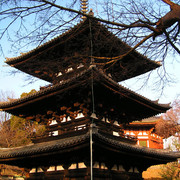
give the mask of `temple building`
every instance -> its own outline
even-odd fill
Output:
[[[26,97],[9,102],[1,103],[0,109],[11,114],[24,118],[28,121],[36,121],[46,125],[46,131],[44,135],[40,137],[36,137],[30,145],[20,147],[7,149],[0,149],[0,163],[17,166],[26,169],[29,173],[28,179],[63,179],[68,180],[73,179],[125,179],[142,179],[142,172],[152,165],[176,161],[178,155],[166,151],[141,147],[136,144],[137,139],[133,136],[124,133],[124,125],[129,123],[153,116],[166,111],[170,108],[169,105],[159,104],[144,97],[122,86],[118,82],[128,79],[147,72],[159,67],[160,65],[155,62],[150,60],[134,50],[123,58],[119,59],[123,55],[128,52],[132,48],[110,32],[106,27],[96,20],[91,18],[84,18],[81,22],[64,33],[36,48],[15,58],[7,58],[5,62],[9,65],[35,77],[42,79],[50,83],[48,87],[41,88],[39,91]]]
[[[140,121],[134,121],[128,124],[124,127],[124,132],[126,135],[130,135],[136,137],[137,139],[137,144],[141,146],[158,149],[163,149],[163,138],[156,133],[155,128],[156,124],[158,123],[159,117],[149,117],[151,118],[144,119]]]

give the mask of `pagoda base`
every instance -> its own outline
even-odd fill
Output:
[[[44,179],[49,180],[61,180],[59,179],[68,180],[90,180],[91,178],[89,168],[84,168],[82,169],[76,169],[65,171],[67,170],[49,172],[43,173],[44,172],[35,173],[31,173],[29,178],[26,179],[30,180],[40,180]],[[138,173],[130,172],[125,172],[112,170],[98,169],[94,168],[93,171],[93,179],[96,180],[103,180],[105,179],[112,180],[110,179],[117,180],[115,179],[120,180],[142,180],[142,173],[136,172]]]

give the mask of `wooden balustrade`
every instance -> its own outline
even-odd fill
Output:
[[[46,128],[46,131],[43,136],[41,136],[33,138],[33,142],[48,141],[54,139],[58,139],[63,138],[67,136],[68,137],[75,135],[78,135],[89,131],[90,125],[92,122],[92,118],[82,117],[81,118],[75,119],[69,121],[58,123],[52,125],[48,125]],[[116,125],[109,122],[105,122],[101,120],[97,119],[93,119],[93,123],[97,125],[96,126],[99,132],[109,134],[109,136],[114,136],[117,140],[118,138],[123,139],[121,138],[128,140],[136,141],[136,137],[128,135],[125,135],[121,126],[120,125]]]

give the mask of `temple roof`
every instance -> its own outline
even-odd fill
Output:
[[[25,166],[25,165],[31,167],[31,164],[38,166],[42,165],[38,158],[44,158],[43,163],[49,160],[45,158],[51,158],[51,155],[54,154],[56,158],[59,157],[63,158],[62,154],[73,152],[73,151],[77,151],[85,147],[89,147],[89,140],[90,136],[89,131],[85,133],[77,136],[69,137],[52,141],[39,143],[35,144],[31,144],[15,148],[0,148],[0,163],[4,163],[12,165]],[[128,143],[122,142],[116,139],[105,134],[101,134],[96,128],[93,128],[93,148],[95,148],[94,154],[97,151],[96,147],[100,147],[97,149],[101,149],[103,147],[105,153],[105,149],[111,149],[111,151],[123,156],[138,157],[140,161],[142,158],[145,162],[147,160],[151,163],[155,164],[166,163],[171,161],[175,161],[180,155],[180,154],[163,150],[151,149],[143,147],[137,145],[133,145]],[[60,156],[57,156],[57,154],[61,154]],[[30,162],[34,161],[34,157],[36,162]]]
[[[140,120],[144,118],[153,116],[160,113],[164,112],[170,108],[168,104],[159,104],[155,101],[152,101],[126,88],[114,81],[101,70],[98,69],[94,66],[90,66],[90,67],[76,75],[51,87],[46,88],[37,92],[26,97],[3,103],[0,103],[0,109],[9,113],[16,115],[22,115],[22,117],[27,117],[33,114],[42,113],[46,114],[48,110],[56,111],[59,107],[67,105],[68,106],[73,103],[78,102],[83,103],[88,106],[88,109],[92,109],[92,100],[91,98],[92,84],[93,82],[95,105],[95,109],[98,113],[102,113],[102,115],[106,111],[119,121],[124,122],[130,122],[134,120]]]
[[[6,58],[6,63],[22,71],[31,75],[50,82],[55,83],[64,76],[59,77],[59,73],[63,74],[68,71],[71,67],[74,73],[81,66],[89,66],[92,60],[91,55],[91,51],[92,53],[94,62],[98,68],[106,70],[106,74],[111,74],[112,78],[116,81],[120,81],[137,76],[152,70],[160,66],[158,63],[150,60],[146,57],[134,50],[131,53],[115,63],[111,63],[107,64],[106,63],[111,61],[115,57],[123,55],[129,51],[131,47],[122,41],[110,32],[109,33],[108,29],[97,21],[92,19],[91,21],[87,18],[86,20],[82,21],[68,31],[38,47],[26,53],[22,53],[20,56],[12,58]]]
[[[130,128],[134,129],[132,128],[140,128],[138,127],[145,128],[150,128],[155,127],[155,126],[158,122],[160,119],[160,117],[152,117],[144,119],[143,119],[140,121],[134,121],[126,125],[126,129]]]

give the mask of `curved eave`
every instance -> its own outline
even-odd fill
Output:
[[[46,94],[47,95],[51,93],[56,91],[57,90],[62,89],[63,91],[63,88],[68,86],[71,83],[76,82],[78,78],[80,78],[85,74],[89,72],[92,68],[92,67],[89,68],[83,71],[77,75],[67,80],[53,86],[49,87],[46,88],[35,93],[29,95],[25,97],[10,101],[11,102],[1,102],[0,105],[0,109],[3,109],[1,110],[8,108],[10,108],[19,104],[22,104],[32,100],[37,101],[40,99],[38,98],[46,98]]]
[[[43,51],[49,48],[52,48],[57,45],[58,41],[59,43],[63,37],[68,36],[69,36],[69,34],[73,32],[73,31],[81,26],[82,26],[88,22],[90,21],[87,19],[80,21],[80,23],[79,23],[73,27],[69,29],[69,30],[58,36],[39,46],[32,50],[25,53],[21,53],[21,55],[19,56],[10,58],[6,57],[6,59],[5,63],[6,63],[12,66],[17,63],[19,62],[26,61],[32,58],[37,55],[39,55],[39,53],[43,53]],[[127,44],[119,39],[119,38],[109,31],[108,31],[106,27],[98,22],[99,21],[94,20],[95,24],[100,25],[98,26],[104,27],[104,29],[106,32],[108,34],[119,41],[121,41],[122,44],[124,44],[124,46],[130,50],[133,47],[131,47]],[[142,58],[152,63],[156,66],[159,67],[161,63],[153,61],[149,59],[145,56],[139,53],[138,51],[134,50],[133,53],[135,53],[137,56]]]
[[[90,66],[89,68],[83,71],[77,75],[61,83],[37,92],[37,93],[32,94],[23,98],[18,99],[10,102],[0,103],[0,109],[4,111],[8,111],[14,109],[19,106],[21,106],[21,107],[28,102],[37,102],[41,99],[45,99],[48,96],[52,96],[56,94],[56,91],[60,91],[63,92],[65,87],[71,87],[70,85],[78,83],[81,83],[82,79],[84,78],[88,81],[87,77],[91,78],[88,74],[92,71],[102,78],[97,80],[98,83],[104,83],[111,86],[113,88],[117,91],[118,91],[121,96],[126,98],[131,99],[131,100],[155,110],[156,111],[160,113],[167,111],[170,107],[168,104],[159,104],[155,101],[152,101],[126,88],[112,80],[111,78],[106,75],[100,70],[93,66]],[[96,81],[96,74],[94,77]]]
[[[180,153],[178,153],[174,154],[173,152],[169,152],[165,150],[155,149],[153,149],[136,145],[132,145],[127,143],[122,142],[112,139],[107,138],[107,137],[100,134],[97,134],[98,138],[104,142],[108,145],[109,145],[113,146],[114,150],[118,150],[122,152],[122,148],[124,152],[130,155],[130,154],[134,153],[135,156],[143,157],[142,156],[146,159],[153,158],[151,159],[161,160],[159,161],[164,162],[175,161],[179,156],[180,158]]]
[[[98,72],[107,80],[116,87],[120,89],[122,89],[126,91],[130,94],[132,95],[132,99],[137,100],[135,99],[139,99],[138,103],[139,102],[140,103],[144,102],[148,104],[150,104],[155,107],[162,109],[164,111],[166,111],[172,107],[170,107],[170,103],[168,104],[159,104],[158,101],[152,101],[149,99],[129,89],[119,84],[105,74],[101,71]],[[128,97],[127,96],[127,95],[124,94],[124,96]]]
[[[138,123],[131,122],[133,123],[129,123],[128,126],[129,128],[129,126],[132,127],[145,126],[154,126],[158,123],[154,122],[152,123],[142,122],[138,122],[140,123],[136,122]]]
[[[86,20],[86,19],[82,21],[62,34],[54,38],[39,46],[34,49],[32,49],[32,50],[25,53],[21,53],[21,55],[19,56],[10,58],[6,57],[6,59],[5,63],[10,64],[8,65],[12,66],[17,63],[28,60],[32,58],[38,54],[40,53],[44,53],[42,52],[50,47],[52,48],[57,45],[58,41],[59,43],[60,41],[63,37],[67,36],[75,29],[79,26],[81,26]]]
[[[89,22],[86,18],[86,20],[82,21],[68,31],[57,37],[30,51],[26,53],[22,53],[20,56],[12,58],[6,58],[6,63],[22,71],[31,75],[49,82],[53,82],[53,81],[52,77],[49,77],[48,74],[46,75],[41,72],[40,74],[36,73],[37,71],[41,71],[41,69],[39,65],[35,67],[34,68],[34,63],[25,64],[31,61],[34,62],[35,59],[40,56],[52,49],[60,44],[63,44],[63,39],[66,39],[67,42],[70,38],[68,36],[75,31],[80,27],[86,29],[90,27],[85,25]],[[119,74],[123,75],[122,74],[123,69],[122,68],[120,73],[119,70],[119,64],[115,63],[116,64],[111,67],[115,67],[110,70],[113,74],[115,70],[116,72],[114,76],[114,79],[118,81],[118,82],[127,79],[131,78],[154,69],[160,66],[160,64],[145,57],[135,50],[131,53],[130,57],[131,61],[131,65],[133,63],[132,59],[136,59],[136,60],[140,61],[140,64],[136,70],[133,70],[130,74],[129,72],[129,68],[127,68],[128,72],[125,73],[124,77],[120,76]],[[114,39],[122,45],[122,47],[126,49],[125,52],[126,52],[131,49],[131,47],[122,41],[112,33],[107,30],[103,25],[96,21],[93,22],[95,22],[95,26],[97,25],[101,27],[102,27],[101,33],[105,33],[107,36],[105,37],[112,37],[109,39]],[[61,58],[60,63],[64,57],[64,54]],[[53,73],[59,73],[54,70],[55,72]],[[52,65],[55,69],[57,68]],[[97,28],[99,27],[94,27]],[[125,63],[126,65],[126,60]]]
[[[12,164],[11,160],[12,161],[16,160],[18,165],[18,160],[22,159],[23,157],[23,160],[28,159],[32,156],[35,158],[46,156],[48,155],[49,157],[53,154],[62,154],[67,152],[72,151],[78,150],[86,146],[83,145],[89,146],[89,132],[86,132],[88,133],[82,135],[70,137],[62,139],[45,142],[14,148],[0,148],[0,162],[3,163]],[[112,151],[113,153],[113,151],[121,155],[124,154],[128,156],[129,155],[137,157],[137,156],[144,159],[149,159],[149,158],[153,159],[157,164],[157,162],[166,163],[171,161],[175,161],[176,159],[180,157],[180,153],[176,153],[168,152],[164,150],[157,150],[130,144],[119,141],[113,138],[111,138],[105,135],[100,133],[95,129],[93,132],[94,143],[94,147],[101,147],[101,145],[105,145],[106,148],[111,147]],[[97,143],[100,142],[102,143]]]
[[[138,129],[139,131],[139,128],[143,128],[144,130],[144,128],[149,129],[154,128],[156,124],[157,123],[130,123],[126,125],[125,128],[126,130],[133,129],[131,130],[135,129],[133,130]]]

